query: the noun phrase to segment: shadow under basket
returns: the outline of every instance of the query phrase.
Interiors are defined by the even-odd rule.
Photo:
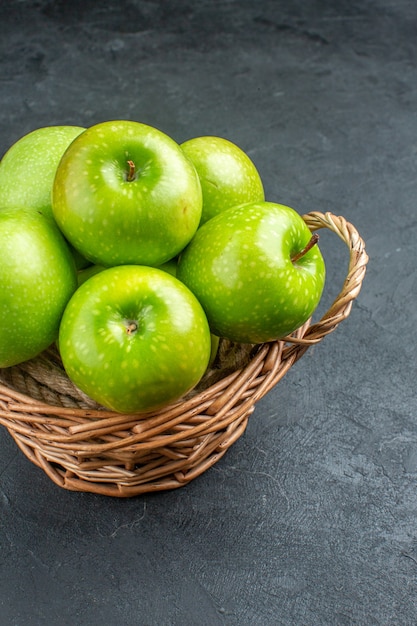
[[[354,226],[341,217],[328,213],[313,212],[303,216],[311,231],[326,228],[338,235],[349,249],[348,272],[341,291],[329,309],[317,323],[308,322],[284,340],[254,346],[233,344],[222,339],[215,363],[196,389],[183,399],[160,410],[144,415],[125,415],[109,411],[97,405],[75,387],[66,376],[57,353],[50,349],[31,361],[0,371],[0,424],[6,427],[23,453],[58,485],[66,489],[120,497],[129,497],[148,492],[173,489],[185,485],[215,464],[244,432],[257,401],[272,389],[309,347],[318,343],[348,317],[354,300],[360,292],[368,259],[363,241]]]

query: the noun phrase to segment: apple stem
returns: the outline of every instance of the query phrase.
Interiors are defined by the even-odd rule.
[[[126,180],[129,182],[131,182],[135,179],[136,169],[135,163],[131,160],[128,160],[127,163],[129,168],[126,176]]]
[[[132,334],[137,330],[138,326],[136,322],[132,321],[127,324],[126,329],[127,334],[131,335]]]
[[[292,262],[295,263],[300,259],[315,245],[316,245],[319,239],[319,235],[317,233],[313,233],[309,241],[305,247],[291,258]]]

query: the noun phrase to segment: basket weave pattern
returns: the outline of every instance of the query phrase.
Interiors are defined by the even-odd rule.
[[[364,243],[354,226],[341,217],[328,213],[311,212],[303,217],[312,232],[325,227],[339,236],[349,249],[349,266],[341,292],[321,320],[313,324],[308,322],[286,339],[257,346],[238,346],[222,340],[215,366],[192,393],[178,402],[146,415],[125,415],[108,411],[95,404],[68,380],[56,351],[49,350],[33,360],[0,371],[0,424],[6,427],[23,453],[58,485],[69,490],[91,492],[110,496],[129,497],[148,492],[172,489],[183,486],[216,463],[243,433],[258,400],[271,390],[310,346],[318,343],[349,316],[353,302],[360,291],[368,260]]]

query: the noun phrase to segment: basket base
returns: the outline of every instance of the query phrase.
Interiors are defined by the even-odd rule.
[[[184,486],[205,472],[219,461],[231,446],[243,435],[254,407],[250,407],[248,411],[232,423],[223,431],[217,431],[204,435],[193,447],[192,453],[185,459],[184,453],[168,449],[156,450],[151,454],[143,455],[135,464],[131,461],[126,465],[112,464],[110,459],[106,465],[104,461],[86,460],[68,456],[68,462],[64,464],[53,459],[53,454],[37,446],[33,448],[28,441],[13,430],[7,429],[20,449],[30,461],[43,470],[56,485],[69,491],[93,493],[106,496],[125,498],[137,496],[142,494],[176,489]]]

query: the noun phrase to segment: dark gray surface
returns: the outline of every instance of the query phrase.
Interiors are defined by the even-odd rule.
[[[87,125],[107,119],[128,118],[153,124],[180,141],[199,134],[225,135],[250,153],[264,180],[268,199],[286,203],[300,211],[329,210],[352,221],[366,240],[371,259],[365,285],[349,319],[301,360],[257,408],[244,435],[215,467],[181,490],[120,501],[61,490],[23,456],[5,430],[0,428],[0,623],[4,626],[75,624],[121,626],[415,625],[417,618],[417,450],[416,352],[417,42],[417,4],[409,0],[318,0],[159,2],[134,0],[117,2],[22,0],[0,4],[0,152],[23,134],[42,125],[69,123]],[[335,235],[321,238],[328,264],[327,303],[337,293],[346,269],[347,253]]]

